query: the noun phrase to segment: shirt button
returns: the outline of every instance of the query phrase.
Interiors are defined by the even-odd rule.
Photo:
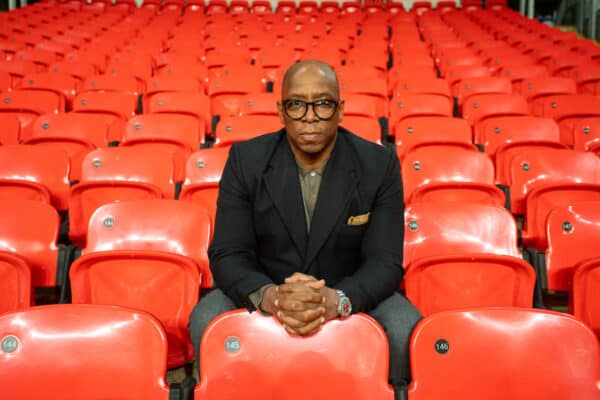
[[[312,171],[311,173],[310,171],[310,176],[313,177],[316,175],[316,172]]]

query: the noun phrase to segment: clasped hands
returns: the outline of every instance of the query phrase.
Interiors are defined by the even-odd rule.
[[[263,294],[261,309],[275,316],[282,324],[288,333],[293,335],[306,336],[313,334],[320,330],[324,323],[338,316],[337,307],[339,296],[335,290],[327,287],[324,280],[317,280],[315,277],[297,272],[285,279],[284,284],[268,287]]]

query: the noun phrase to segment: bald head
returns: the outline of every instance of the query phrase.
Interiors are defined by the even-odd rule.
[[[316,60],[306,60],[293,64],[285,73],[283,79],[281,95],[283,99],[287,98],[287,95],[292,87],[304,84],[303,76],[309,76],[316,77],[328,86],[329,86],[337,98],[339,98],[339,84],[336,74],[330,65],[324,62]]]

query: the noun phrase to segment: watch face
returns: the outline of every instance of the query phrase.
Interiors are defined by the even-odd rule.
[[[340,299],[339,310],[338,310],[341,316],[347,316],[351,314],[352,309],[350,301],[347,297],[345,297]]]

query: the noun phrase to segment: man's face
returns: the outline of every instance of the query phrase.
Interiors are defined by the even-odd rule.
[[[338,92],[335,81],[316,66],[308,66],[300,69],[288,80],[288,84],[283,88],[282,99],[278,104],[278,109],[280,120],[284,124],[289,141],[295,153],[313,158],[331,150],[335,142],[337,128],[343,117],[343,101],[339,100]],[[318,102],[312,105],[304,103]]]

